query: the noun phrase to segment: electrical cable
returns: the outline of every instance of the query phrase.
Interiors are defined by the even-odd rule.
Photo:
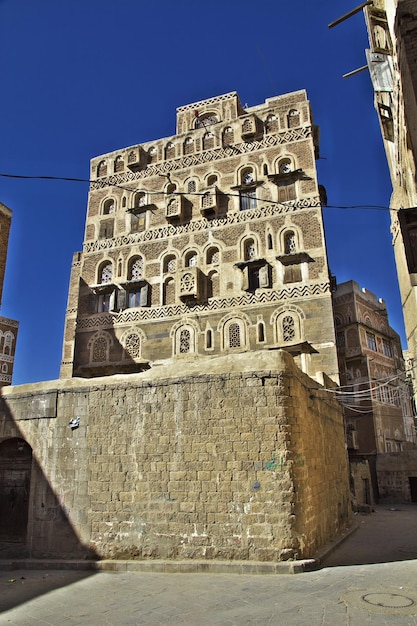
[[[68,182],[78,182],[92,184],[98,183],[90,179],[86,179],[74,177],[66,177],[43,175],[23,175],[4,173],[0,173],[0,177],[13,179],[32,180],[48,180]],[[327,204],[322,207],[323,209],[358,210],[379,210],[398,211],[399,209],[381,205],[329,205]],[[163,191],[147,191],[147,195],[173,195],[202,196],[206,195],[207,191],[203,192],[180,192],[175,190],[171,192]],[[109,183],[108,186],[116,188],[134,193],[141,190],[131,188],[113,183]],[[265,203],[288,206],[284,203],[280,203],[269,199],[262,199],[256,196],[250,196],[254,200]],[[228,193],[222,194],[229,197],[240,197],[240,194]],[[313,207],[317,205],[310,205]]]

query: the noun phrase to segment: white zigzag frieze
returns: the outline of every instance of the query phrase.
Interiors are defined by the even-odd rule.
[[[194,110],[199,107],[204,106],[208,106],[224,101],[234,99],[238,95],[236,91],[234,91],[204,100],[189,104],[181,106],[177,108],[177,112],[180,112],[188,110]]]
[[[145,307],[133,310],[125,310],[117,315],[98,315],[93,317],[81,318],[77,319],[77,330],[105,327],[113,327],[118,324],[143,321],[174,318],[194,313],[201,313],[252,305],[273,303],[298,298],[302,298],[326,294],[330,291],[330,283],[317,283],[310,285],[303,285],[290,287],[277,291],[265,291],[258,294],[245,293],[238,297],[210,299],[210,303],[191,306],[185,304],[171,305],[156,307]]]
[[[207,219],[201,219],[177,226],[169,225],[153,229],[149,229],[141,233],[120,236],[110,239],[103,239],[85,243],[83,249],[84,253],[88,253],[131,245],[142,242],[158,240],[179,235],[241,223],[263,218],[294,212],[300,209],[317,208],[321,206],[320,198],[317,196],[296,201],[292,201],[285,204],[277,204],[273,203],[253,209],[230,214],[223,218]]]
[[[278,134],[267,136],[260,141],[246,142],[235,144],[226,147],[216,148],[199,153],[183,156],[179,158],[148,165],[142,170],[135,172],[128,171],[116,174],[91,182],[91,190],[101,189],[115,185],[121,185],[128,182],[171,172],[192,166],[196,166],[217,160],[248,153],[259,150],[305,139],[311,136],[311,127],[303,127],[303,128],[288,130]]]

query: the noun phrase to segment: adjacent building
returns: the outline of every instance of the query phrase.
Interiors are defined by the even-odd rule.
[[[333,296],[341,386],[339,396],[344,408],[347,444],[350,459],[352,490],[359,502],[370,504],[382,497],[391,497],[395,494],[384,472],[380,474],[378,461],[387,454],[404,452],[415,448],[416,440],[410,388],[408,383],[399,335],[390,327],[385,302],[352,280],[338,285]],[[408,475],[401,498],[410,500],[409,477],[415,475],[415,466],[404,468]]]
[[[322,217],[322,201],[326,193],[318,185],[315,164],[318,153],[318,134],[304,90],[268,99],[262,104],[244,109],[235,91],[177,108],[176,134],[95,157],[91,162],[91,180],[83,250],[74,256],[66,319],[61,377],[90,377],[140,371],[169,361],[187,359],[283,348],[292,354],[303,371],[315,379],[325,372],[337,382],[338,373],[330,284]]]
[[[19,325],[17,321],[1,316],[0,317],[0,387],[11,384],[12,380],[17,334]],[[12,217],[12,211],[5,205],[0,202],[0,306],[1,306],[6,265],[10,229]]]
[[[370,72],[375,93],[375,104],[379,117],[393,188],[391,207],[393,242],[408,344],[409,368],[414,381],[414,394],[417,392],[416,378],[417,356],[417,172],[417,51],[415,43],[417,39],[417,5],[415,0],[374,0],[365,10],[371,50],[367,52]]]

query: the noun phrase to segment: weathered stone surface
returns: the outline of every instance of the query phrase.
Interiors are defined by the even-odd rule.
[[[76,556],[89,550],[103,558],[192,558],[270,560],[308,557],[345,527],[349,517],[349,493],[342,417],[338,404],[327,397],[310,399],[311,389],[321,387],[300,371],[287,353],[279,352],[219,357],[183,364],[180,377],[175,367],[162,366],[143,373],[90,380],[71,379],[4,389],[0,419],[0,442],[11,437],[22,437],[34,451],[36,471],[32,472],[28,529],[28,550],[32,556]],[[57,409],[55,418],[28,419],[34,398],[56,393]],[[79,427],[72,430],[67,423],[79,416]],[[78,542],[63,540],[70,534],[77,536]],[[291,427],[291,437],[284,432]]]

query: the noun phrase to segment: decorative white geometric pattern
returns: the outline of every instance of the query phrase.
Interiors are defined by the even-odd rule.
[[[101,189],[113,185],[120,185],[124,183],[149,177],[167,173],[186,168],[237,155],[238,154],[244,154],[267,148],[294,142],[310,137],[312,133],[311,127],[304,127],[295,129],[287,130],[278,134],[266,136],[262,140],[245,143],[236,143],[232,147],[226,146],[209,150],[191,155],[186,155],[179,158],[173,158],[175,148],[170,148],[170,152],[173,156],[169,160],[156,164],[150,164],[142,170],[135,172],[126,172],[115,174],[105,178],[91,182],[91,189]]]
[[[135,333],[131,333],[126,337],[125,344],[125,349],[128,354],[133,358],[140,358],[141,354],[141,339],[139,335]]]
[[[196,304],[193,308],[193,313],[200,313],[240,307],[248,305],[265,304],[307,297],[324,295],[330,292],[330,283],[318,283],[311,285],[303,285],[290,287],[277,291],[271,291],[260,293],[246,293],[239,297],[227,298],[212,298],[208,304]],[[144,308],[133,310],[126,310],[115,316],[105,314],[92,317],[78,318],[77,323],[77,330],[87,330],[95,328],[110,328],[117,324],[159,319],[166,319],[189,314],[189,306],[185,304]]]
[[[246,222],[261,218],[290,213],[302,209],[316,208],[321,206],[320,199],[317,195],[300,200],[289,202],[285,204],[275,204],[271,203],[250,210],[233,213],[228,215],[224,218],[220,219],[215,218],[210,220],[204,218],[177,226],[169,225],[159,228],[153,229],[149,229],[140,233],[131,234],[109,239],[103,239],[90,242],[84,243],[83,249],[84,253],[95,252],[125,246],[129,246],[135,243],[145,241],[152,241],[183,234],[201,231],[218,227]]]
[[[182,294],[186,294],[194,292],[195,288],[195,275],[192,274],[188,272],[182,275],[180,282],[180,293]]]

